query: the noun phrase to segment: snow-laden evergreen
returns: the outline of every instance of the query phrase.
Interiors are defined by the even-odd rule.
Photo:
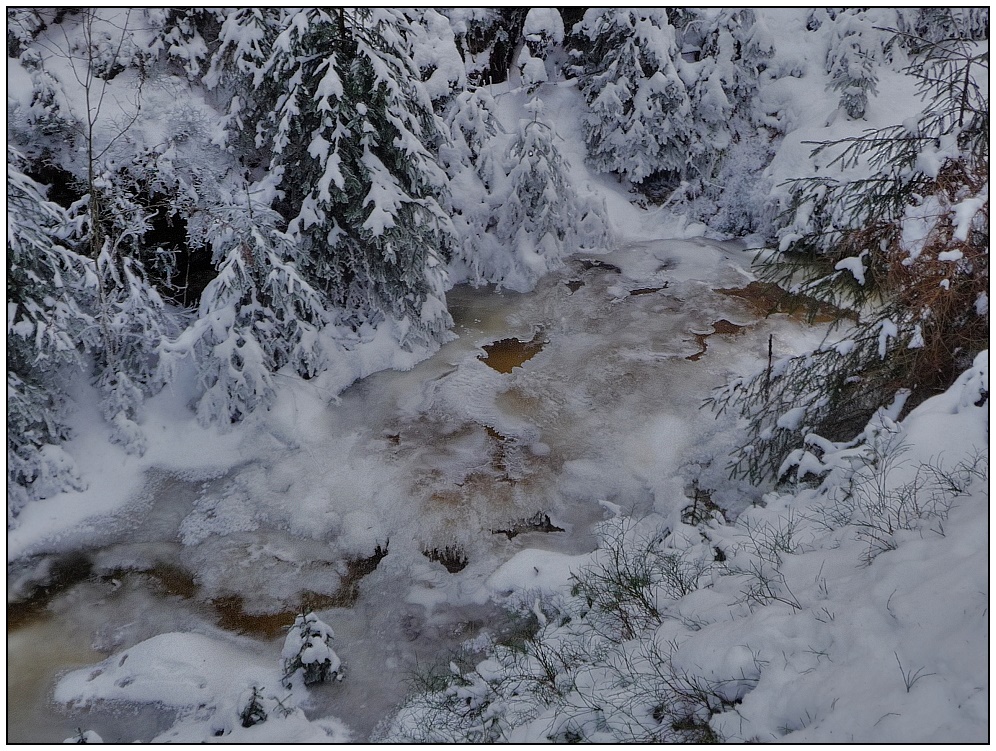
[[[277,207],[289,219],[288,232],[305,247],[303,271],[313,286],[322,290],[341,312],[340,321],[356,327],[388,317],[396,322],[402,343],[411,346],[438,339],[449,323],[443,299],[444,268],[450,240],[450,224],[437,203],[445,188],[444,176],[428,149],[435,139],[431,102],[405,49],[400,18],[385,11],[315,10],[283,13],[280,32],[253,77],[265,104],[256,123],[257,146],[269,153],[269,172],[280,177]]]
[[[66,490],[79,489],[83,483],[70,456],[60,446],[67,436],[64,413],[66,397],[65,380],[85,371],[85,351],[97,343],[96,323],[92,313],[97,284],[93,262],[66,247],[75,225],[61,207],[46,199],[43,188],[17,168],[25,166],[23,157],[16,150],[8,149],[7,186],[7,421],[8,527],[26,502]]]
[[[296,265],[300,257],[299,245],[277,227],[281,219],[272,209],[244,204],[203,209],[190,221],[189,234],[193,247],[210,247],[218,273],[202,293],[197,316],[180,336],[161,345],[159,380],[165,383],[175,379],[181,361],[191,354],[196,362],[203,391],[196,406],[201,423],[221,422],[222,427],[240,420],[260,406],[269,406],[275,397],[277,372],[286,366],[300,377],[311,378],[326,368],[335,346],[322,331],[331,317],[322,297],[303,279]]]
[[[590,163],[598,171],[619,173],[636,184],[656,176],[667,182],[679,180],[687,165],[692,144],[689,123],[691,107],[685,85],[675,67],[678,51],[675,32],[663,10],[617,9],[591,9],[574,31],[577,41],[576,63],[581,89],[592,111],[584,122]]]
[[[606,237],[601,208],[588,197],[575,191],[555,142],[556,134],[551,124],[543,118],[541,100],[532,99],[525,110],[533,119],[520,121],[519,132],[511,143],[507,157],[507,187],[498,195],[500,210],[495,234],[503,248],[511,248],[511,269],[503,274],[503,283],[514,289],[528,289],[566,253],[604,245]]]
[[[575,188],[557,145],[557,133],[542,114],[543,103],[538,97],[532,98],[526,108],[529,119],[520,119],[515,135],[504,134],[495,113],[496,104],[484,87],[459,96],[449,114],[451,143],[440,153],[454,189],[449,203],[461,242],[454,254],[452,275],[475,285],[493,283],[518,291],[529,291],[543,274],[558,265],[562,257],[574,251],[604,247],[608,237],[604,207],[587,191]]]
[[[306,685],[340,678],[341,660],[331,647],[335,634],[333,629],[311,612],[297,616],[287,635],[282,652],[284,674],[283,681],[285,686],[289,687],[300,682]]]
[[[840,94],[840,109],[848,118],[855,120],[864,118],[869,98],[877,93],[877,71],[892,35],[886,29],[899,27],[895,12],[890,14],[887,10],[876,13],[873,9],[846,9],[835,14],[831,22],[831,35],[827,61],[827,71],[830,77],[832,89]]]

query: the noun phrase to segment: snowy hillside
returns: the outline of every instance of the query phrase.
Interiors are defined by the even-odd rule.
[[[861,442],[827,455],[832,474],[817,488],[770,494],[729,524],[718,511],[698,510],[703,522],[654,514],[605,522],[601,548],[590,556],[570,557],[530,550],[520,553],[492,576],[497,594],[516,600],[535,595],[536,637],[520,647],[494,646],[469,672],[454,665],[447,689],[418,695],[401,711],[386,738],[424,742],[664,741],[913,742],[977,742],[987,737],[989,717],[988,650],[988,572],[984,562],[988,541],[988,357],[984,355],[948,392],[921,405],[899,424],[883,414],[869,425]]]
[[[988,734],[988,9],[20,9],[8,9],[8,740],[30,741],[423,742],[981,742]]]

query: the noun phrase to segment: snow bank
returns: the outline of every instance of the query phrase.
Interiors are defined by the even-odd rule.
[[[70,672],[55,686],[54,701],[73,706],[89,706],[102,701],[128,705],[153,704],[177,710],[177,719],[171,728],[153,739],[154,743],[230,742],[234,743],[301,742],[322,743],[350,741],[350,733],[342,722],[330,717],[312,723],[296,705],[304,697],[282,689],[280,669],[257,656],[250,642],[225,641],[194,633],[165,633],[147,640],[110,657],[97,665]],[[250,727],[244,727],[239,715],[252,698],[254,688],[258,690],[268,719]]]

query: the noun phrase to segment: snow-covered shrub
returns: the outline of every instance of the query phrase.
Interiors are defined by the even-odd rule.
[[[582,599],[588,607],[600,613],[600,621],[608,625],[615,639],[628,639],[654,625],[659,625],[666,616],[665,601],[678,599],[698,588],[712,566],[711,558],[703,558],[697,550],[679,550],[667,545],[669,532],[664,529],[642,530],[636,525],[616,522],[608,524],[602,535],[602,543],[594,563],[573,576],[571,595]]]
[[[867,545],[863,560],[869,566],[879,554],[898,548],[901,532],[930,529],[942,530],[944,521],[959,497],[963,497],[974,481],[988,479],[988,455],[978,455],[945,468],[938,460],[930,463],[917,462],[912,470],[906,454],[910,447],[898,426],[883,415],[864,431],[859,441],[829,447],[818,460],[811,456],[810,461],[819,462],[825,475],[844,474],[844,482],[839,482],[836,477],[823,485],[829,489],[826,501],[816,505],[810,516],[829,531],[847,527],[854,530],[855,537]],[[910,477],[906,481],[895,477]]]
[[[879,407],[892,403],[901,389],[909,390],[906,410],[950,384],[988,342],[988,96],[980,83],[988,68],[986,56],[970,41],[954,39],[931,45],[909,67],[927,104],[920,115],[901,124],[842,141],[821,143],[813,155],[835,154],[828,165],[838,174],[793,181],[788,225],[780,231],[779,251],[766,258],[762,273],[787,289],[839,307],[851,307],[859,323],[812,353],[775,363],[751,377],[733,381],[712,402],[721,409],[734,405],[751,423],[748,440],[734,454],[733,472],[757,481],[766,476],[778,478],[787,470],[782,461],[812,432],[835,442],[855,433]]]
[[[77,735],[71,737],[64,740],[63,743],[76,744],[103,743],[103,739],[99,734],[92,730],[86,730],[78,729]]]
[[[651,526],[616,524],[604,528],[603,546],[592,565],[576,575],[571,597],[534,604],[528,617],[538,619],[540,629],[520,643],[491,645],[483,662],[466,655],[424,681],[392,721],[386,740],[416,742],[698,742],[719,740],[708,724],[713,713],[733,706],[756,682],[754,659],[745,649],[748,661],[727,677],[695,673],[680,654],[679,645],[665,634],[686,632],[684,615],[674,607],[681,596],[695,590],[707,569],[698,563],[713,555],[708,545],[685,543]],[[628,548],[633,541],[644,547]]]
[[[906,699],[917,676],[936,671],[955,692],[975,693],[986,671],[984,665],[968,678],[964,666],[949,667],[956,651],[976,660],[971,642],[948,646],[946,636],[971,618],[973,634],[986,633],[986,603],[961,577],[984,583],[985,529],[976,530],[986,503],[987,459],[972,458],[971,449],[953,447],[949,465],[935,459],[904,464],[900,447],[908,438],[912,456],[933,456],[937,431],[966,432],[985,450],[987,411],[976,404],[988,390],[988,356],[984,352],[951,389],[914,412],[902,425],[879,413],[852,441],[823,444],[819,485],[771,493],[729,525],[718,514],[693,528],[681,524],[674,533],[660,532],[659,519],[608,524],[590,565],[575,574],[572,594],[536,603],[528,610],[540,627],[523,641],[500,644],[469,643],[485,653],[465,653],[421,682],[392,721],[384,740],[399,742],[709,742],[777,738],[824,740],[844,731],[859,737],[895,738],[896,729],[878,730],[884,710],[880,695],[902,704],[904,732],[920,732],[908,709],[934,694]],[[922,645],[944,644],[945,657],[923,669],[902,648],[930,620]],[[923,593],[951,587],[959,607],[949,613],[924,608]],[[981,698],[971,733],[985,735],[986,704]],[[958,573],[939,567],[934,555],[959,564]],[[852,642],[856,622],[862,630],[860,645]],[[870,688],[852,697],[856,680]],[[674,568],[677,559],[692,567]]]
[[[331,646],[335,635],[333,629],[312,613],[298,615],[286,638],[282,651],[284,683],[288,688],[299,682],[307,685],[341,678],[341,661]]]

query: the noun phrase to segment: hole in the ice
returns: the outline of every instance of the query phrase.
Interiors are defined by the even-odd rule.
[[[713,331],[708,333],[700,334],[694,334],[696,340],[700,347],[700,351],[685,358],[691,361],[698,361],[706,353],[708,348],[707,339],[714,334],[729,335],[737,335],[745,330],[747,326],[738,325],[724,319],[720,319],[713,324]]]
[[[491,529],[492,534],[505,534],[509,540],[510,540],[522,533],[529,532],[539,532],[548,533],[565,531],[564,529],[553,525],[548,514],[542,512],[538,512],[528,519],[519,519],[515,521],[506,529]]]
[[[615,265],[596,259],[578,259],[578,263],[584,271],[595,270],[603,271],[613,273],[621,273],[621,268]]]
[[[430,550],[423,551],[423,555],[431,561],[441,563],[449,573],[454,574],[460,572],[468,565],[469,561],[466,554],[463,549],[455,545],[448,545],[441,548],[434,548]]]
[[[530,341],[523,341],[517,338],[503,339],[483,346],[485,354],[477,358],[495,370],[502,373],[511,373],[514,367],[518,367],[539,353],[548,342],[544,340],[542,331],[538,331]]]
[[[568,288],[572,294],[574,293],[584,286],[584,282],[579,279],[565,280],[564,283]]]
[[[654,294],[667,289],[668,285],[666,283],[659,287],[651,287],[634,289],[629,292],[629,296],[639,296],[643,295]]]

